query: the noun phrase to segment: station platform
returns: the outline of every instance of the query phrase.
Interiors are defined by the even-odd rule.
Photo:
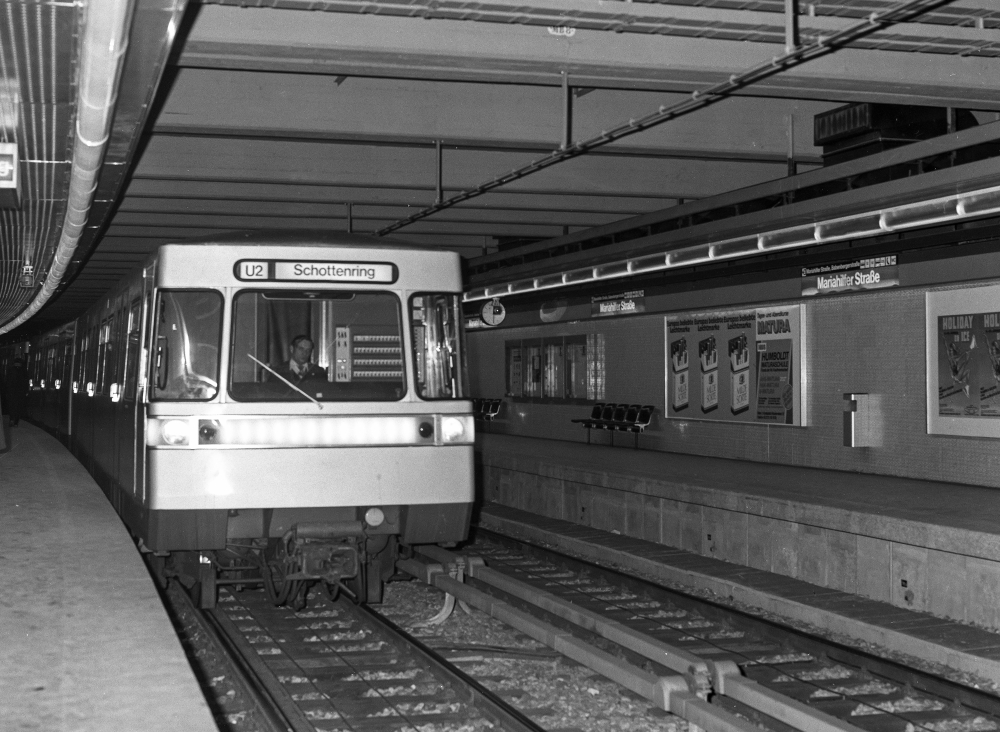
[[[0,725],[3,729],[61,731],[155,730],[165,732],[216,732],[217,726],[138,550],[101,490],[75,458],[54,437],[23,421],[10,431],[11,449],[0,456],[0,618]]]
[[[1000,514],[1000,491],[980,487],[859,474],[495,434],[477,435],[477,460],[484,502],[479,523],[485,527],[522,524],[538,539],[551,531],[550,543],[569,545],[587,535],[610,537],[608,546],[633,541],[637,557],[675,557],[684,571],[656,569],[663,577],[714,590],[758,607],[1000,681]],[[703,578],[697,567],[713,567]],[[840,609],[816,615],[819,607]],[[796,597],[813,598],[804,605]]]

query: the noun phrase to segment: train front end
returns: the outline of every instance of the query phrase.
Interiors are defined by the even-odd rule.
[[[459,302],[461,283],[458,256],[448,252],[354,246],[266,246],[168,245],[160,249],[148,346],[148,410],[145,422],[147,527],[144,542],[153,552],[171,552],[175,573],[200,586],[204,606],[213,604],[217,582],[247,583],[259,577],[276,603],[301,603],[317,582],[377,603],[401,546],[457,543],[467,537],[473,498],[473,421],[466,391]]]

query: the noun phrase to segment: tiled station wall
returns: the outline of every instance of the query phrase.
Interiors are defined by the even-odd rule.
[[[924,288],[875,291],[851,296],[803,299],[806,306],[808,403],[809,425],[805,427],[715,423],[706,421],[664,419],[664,315],[658,314],[469,332],[467,337],[472,395],[497,398],[505,394],[505,340],[603,332],[606,338],[606,401],[656,404],[657,412],[652,426],[641,438],[641,448],[646,449],[1000,487],[1000,444],[990,439],[927,435],[925,405]],[[589,416],[589,406],[507,399],[491,430],[515,435],[586,442],[586,430],[570,420]],[[843,447],[844,392],[862,392],[874,395],[881,446],[865,448]],[[763,306],[767,301],[728,303],[725,308]],[[607,442],[610,435],[595,430],[593,440]],[[631,435],[616,436],[622,444],[631,445]],[[699,307],[694,301],[683,309]]]
[[[995,487],[1000,487],[1000,443],[990,439],[927,435],[925,403],[925,288],[914,287],[827,298],[804,299],[807,334],[808,426],[801,428],[664,419],[664,313],[472,332],[467,335],[472,395],[497,398],[505,393],[505,340],[603,332],[606,340],[606,401],[656,404],[658,413],[651,428],[639,440],[643,449]],[[917,610],[1000,629],[1000,536],[957,533],[947,545],[935,540],[934,516],[903,533],[874,529],[870,522],[837,519],[821,506],[804,504],[768,515],[756,506],[694,491],[683,493],[600,476],[567,478],[559,475],[564,466],[532,466],[517,458],[500,460],[483,453],[483,498],[545,515],[639,537]],[[486,428],[491,432],[585,443],[587,430],[569,420],[589,415],[589,406],[506,399],[498,419]],[[875,395],[881,446],[865,448],[843,447],[844,392],[865,392]],[[776,301],[719,299],[718,309],[760,306]],[[616,449],[632,450],[632,435],[618,434]],[[697,309],[700,305],[679,298],[677,312]],[[595,431],[593,441],[607,443],[609,434]],[[669,460],[665,454],[664,475],[669,476]]]
[[[803,503],[775,501],[669,482],[592,473],[567,466],[538,465],[520,455],[481,454],[484,499],[538,514],[681,548],[698,554],[772,572],[914,610],[1000,630],[1000,543],[992,536],[917,523],[887,520],[880,517]]]

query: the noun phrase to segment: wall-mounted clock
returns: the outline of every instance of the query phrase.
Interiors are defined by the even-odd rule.
[[[481,309],[481,316],[483,323],[489,326],[496,326],[501,324],[506,316],[506,309],[498,299],[493,300],[484,304]]]

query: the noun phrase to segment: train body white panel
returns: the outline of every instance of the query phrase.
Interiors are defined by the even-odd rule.
[[[368,506],[415,504],[472,503],[473,497],[473,447],[468,445],[445,447],[396,447],[330,448],[150,450],[148,460],[150,494],[149,506],[152,510]]]

